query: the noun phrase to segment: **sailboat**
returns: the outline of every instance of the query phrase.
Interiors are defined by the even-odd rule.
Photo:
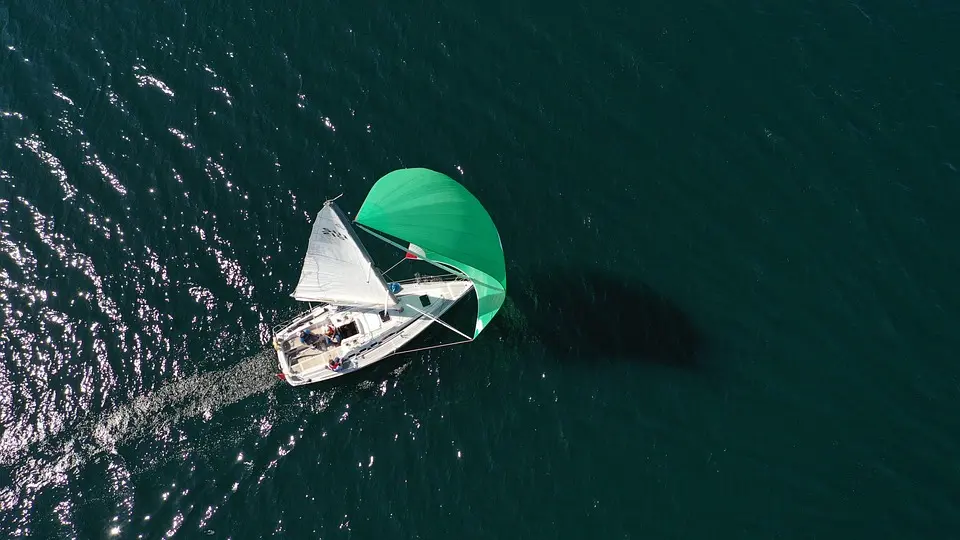
[[[474,341],[503,305],[506,292],[506,273],[500,236],[490,216],[477,199],[458,182],[441,173],[420,167],[392,171],[375,182],[352,222],[332,199],[325,202],[313,224],[299,280],[291,296],[308,307],[294,318],[275,327],[272,342],[279,361],[280,377],[293,386],[320,382],[360,370],[397,353],[428,327],[438,323],[460,336],[458,341],[435,346],[403,350],[407,352]],[[442,270],[443,274],[422,276],[402,281],[387,281],[385,274],[376,267],[357,233],[357,228],[405,253],[403,261],[422,260]],[[471,336],[442,320],[441,316],[473,290],[477,298],[476,323]]]

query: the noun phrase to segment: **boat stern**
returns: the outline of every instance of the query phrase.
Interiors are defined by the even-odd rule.
[[[278,377],[289,384],[296,386],[296,385],[305,384],[297,375],[292,372],[288,359],[284,351],[279,344],[278,337],[275,335],[272,340],[272,345],[277,355],[278,367],[280,371]]]
[[[323,317],[328,311],[324,308],[317,308],[300,315],[292,321],[280,328],[275,328],[271,343],[276,353],[279,371],[278,377],[294,387],[312,382],[293,370],[293,365],[296,361],[295,354],[291,356],[294,351],[290,341],[298,336],[301,329],[309,325],[311,321],[318,317]]]

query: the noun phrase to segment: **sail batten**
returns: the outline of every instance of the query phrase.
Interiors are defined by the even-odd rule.
[[[299,281],[292,295],[296,300],[322,302],[338,305],[363,305],[396,306],[397,300],[389,290],[381,274],[373,265],[372,260],[347,219],[334,202],[328,201],[318,214],[313,225]]]
[[[417,256],[429,262],[458,270],[473,282],[478,300],[478,312],[474,338],[478,335],[500,309],[506,295],[506,277],[504,257],[499,234],[489,215],[478,200],[461,185],[448,176],[425,168],[395,170],[380,179],[372,188],[354,220],[370,232],[377,231],[402,240],[418,248]],[[394,242],[388,241],[402,249],[406,249]]]

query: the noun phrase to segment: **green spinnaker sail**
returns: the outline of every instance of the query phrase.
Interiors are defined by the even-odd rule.
[[[473,282],[478,299],[478,313],[474,337],[478,336],[504,303],[506,291],[506,277],[504,257],[499,234],[491,218],[478,200],[460,184],[446,175],[425,168],[408,168],[394,171],[380,178],[371,189],[356,216],[355,221],[359,224],[421,247],[427,260],[457,268]]]

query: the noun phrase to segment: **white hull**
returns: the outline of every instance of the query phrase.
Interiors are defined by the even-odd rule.
[[[297,386],[332,379],[367,367],[391,355],[422,332],[473,288],[472,282],[461,279],[432,280],[401,282],[402,290],[395,295],[400,306],[388,309],[385,317],[383,307],[376,308],[323,305],[301,314],[275,333],[273,343],[277,352],[280,369],[289,385]],[[310,347],[299,338],[303,329],[313,329],[328,323],[337,327],[343,337],[339,345]],[[336,371],[327,365],[333,358],[339,358],[342,364]]]

